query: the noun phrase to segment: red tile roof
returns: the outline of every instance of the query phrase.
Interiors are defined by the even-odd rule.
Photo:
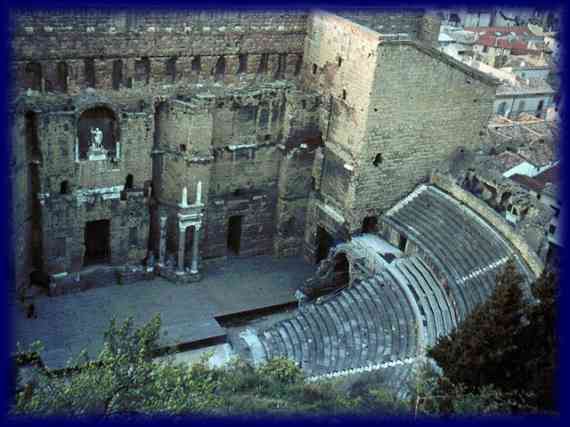
[[[519,174],[515,174],[511,176],[510,175],[509,179],[516,182],[529,189],[539,192],[544,188],[544,184],[538,181],[534,178]]]
[[[481,35],[475,42],[475,44],[479,44],[484,46],[493,47],[498,47],[504,49],[509,49],[514,50],[525,51],[528,49],[528,45],[523,41],[515,39],[510,41],[506,38],[499,38],[493,35]]]

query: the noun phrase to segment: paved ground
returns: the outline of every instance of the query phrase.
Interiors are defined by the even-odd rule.
[[[54,367],[63,367],[70,358],[85,347],[92,357],[101,348],[103,332],[106,328],[110,319],[114,317],[119,320],[132,316],[136,324],[141,324],[151,319],[155,314],[160,313],[163,325],[164,344],[194,341],[226,334],[213,317],[295,301],[293,294],[302,281],[313,273],[315,266],[307,264],[300,258],[275,259],[269,255],[245,259],[236,258],[207,266],[202,282],[187,284],[175,284],[162,279],[89,290],[84,292],[54,297],[39,296],[34,301],[38,314],[38,319],[27,319],[20,303],[13,307],[16,340],[25,345],[41,339],[45,348],[42,356],[47,366]]]

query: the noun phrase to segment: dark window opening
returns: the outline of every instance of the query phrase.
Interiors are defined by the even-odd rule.
[[[301,71],[303,61],[303,57],[302,55],[298,55],[297,57],[297,61],[296,61],[294,73],[295,75],[299,75],[299,74]]]
[[[90,59],[85,59],[84,63],[85,73],[85,83],[87,87],[95,88],[96,84],[95,62],[93,58],[88,58]]]
[[[256,73],[260,74],[267,73],[268,69],[269,58],[269,54],[265,53],[261,55],[261,56],[258,68],[258,72]]]
[[[41,153],[39,144],[38,133],[38,125],[37,114],[33,112],[29,111],[25,115],[26,141],[26,145],[27,161],[29,162],[33,160],[41,160]]]
[[[242,216],[230,216],[228,224],[227,247],[229,252],[235,255],[239,255],[240,251],[241,242],[242,220]]]
[[[287,54],[279,54],[278,59],[278,66],[276,71],[275,76],[278,79],[283,78],[286,72],[286,64]]]
[[[85,226],[84,238],[85,242],[85,249],[84,264],[85,266],[94,264],[107,263],[110,261],[110,220],[101,220],[99,221],[95,221],[87,222]]]
[[[149,84],[150,80],[150,67],[151,69],[150,61],[148,57],[144,57],[139,60],[135,62],[135,78],[137,81],[141,81],[145,83],[145,84]]]
[[[226,57],[222,56],[217,60],[214,71],[215,79],[218,80],[223,79],[226,69],[226,63],[225,58]]]
[[[362,225],[362,233],[376,233],[377,231],[378,220],[377,216],[369,216],[364,218]]]
[[[555,225],[550,225],[549,228],[549,232],[551,235],[555,234],[556,230],[556,229]]]
[[[27,87],[37,91],[41,91],[42,81],[42,67],[40,63],[33,62],[27,64],[25,68],[26,79]]]
[[[343,88],[342,95],[342,99],[345,100],[346,100],[347,96],[347,91],[344,89]]]
[[[302,100],[301,103],[302,108],[305,109],[306,109],[306,100]]]
[[[186,227],[185,232],[185,257],[184,261],[187,266],[191,265],[192,259],[192,250],[194,238],[195,231],[195,227],[191,226],[193,227]]]
[[[314,176],[312,176],[311,179],[310,184],[311,190],[315,191],[316,189],[316,180]]]
[[[241,189],[236,189],[235,191],[234,189],[233,195],[235,196],[239,196],[243,195],[243,190]]]
[[[58,87],[61,92],[67,92],[68,86],[68,67],[66,62],[59,62],[57,65],[57,73]]]
[[[138,228],[136,227],[130,227],[129,230],[129,242],[130,246],[137,246],[138,244]]]
[[[265,141],[269,141],[271,138],[271,134],[268,134],[264,136],[264,139]]]
[[[541,99],[538,104],[537,110],[536,113],[536,117],[540,117],[543,109],[544,103],[543,99],[542,101]]]
[[[407,244],[407,240],[406,236],[402,235],[400,235],[399,238],[399,248],[402,252],[406,252],[405,251]]]
[[[180,144],[180,151],[182,152],[186,152],[186,145],[184,144]]]
[[[335,262],[334,267],[334,277],[332,285],[335,287],[343,287],[348,285],[350,276],[349,273],[349,263],[345,254],[340,254],[335,257],[334,262]]]
[[[191,70],[194,72],[198,72],[198,74],[201,70],[201,57],[199,56],[195,56],[192,60],[191,65]]]
[[[239,55],[239,67],[237,73],[239,74],[243,73],[247,73],[248,61],[248,57],[246,54],[243,54]]]
[[[317,230],[317,242],[316,261],[317,265],[324,259],[328,257],[329,251],[334,245],[334,240],[332,236],[323,228],[319,226]]]
[[[380,153],[376,155],[374,160],[373,163],[374,166],[377,167],[383,162],[383,158],[381,153]]]
[[[338,57],[338,67],[341,67],[343,61],[342,57]]]
[[[312,73],[315,74],[317,73],[317,70],[318,68],[316,64],[313,64],[312,69]]]
[[[132,174],[128,174],[126,178],[124,188],[125,190],[132,189],[133,189],[134,185],[134,178]]]
[[[123,74],[123,65],[122,60],[118,59],[120,60],[114,60],[113,62],[112,79],[112,86],[113,90],[119,90],[122,83],[123,77],[122,72]]]
[[[166,63],[166,74],[167,76],[171,82],[175,82],[176,80],[176,72],[177,74],[176,67],[177,58],[173,57],[169,59],[168,59]]]
[[[60,182],[60,194],[69,194],[70,192],[69,183],[67,180]]]

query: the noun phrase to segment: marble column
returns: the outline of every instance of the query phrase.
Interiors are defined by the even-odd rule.
[[[178,259],[177,272],[179,273],[183,273],[184,271],[184,257],[185,249],[186,233],[186,229],[185,227],[179,226],[179,230],[178,253]]]
[[[158,264],[162,267],[165,263],[166,247],[166,226],[167,218],[168,217],[164,216],[160,218],[159,241],[159,257]]]
[[[199,230],[200,232],[201,224],[199,223],[194,225],[194,232],[192,250],[191,273],[195,274],[198,273],[198,259],[199,241],[200,235]]]

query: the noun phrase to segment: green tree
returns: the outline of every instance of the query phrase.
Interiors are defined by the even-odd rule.
[[[509,262],[497,277],[496,289],[490,299],[476,308],[450,335],[440,338],[435,346],[428,350],[428,355],[433,358],[444,371],[446,376],[454,383],[461,383],[474,388],[491,385],[501,389],[511,390],[520,383],[520,354],[518,339],[523,326],[523,320],[527,307],[521,292],[522,277],[517,271],[513,262]]]

